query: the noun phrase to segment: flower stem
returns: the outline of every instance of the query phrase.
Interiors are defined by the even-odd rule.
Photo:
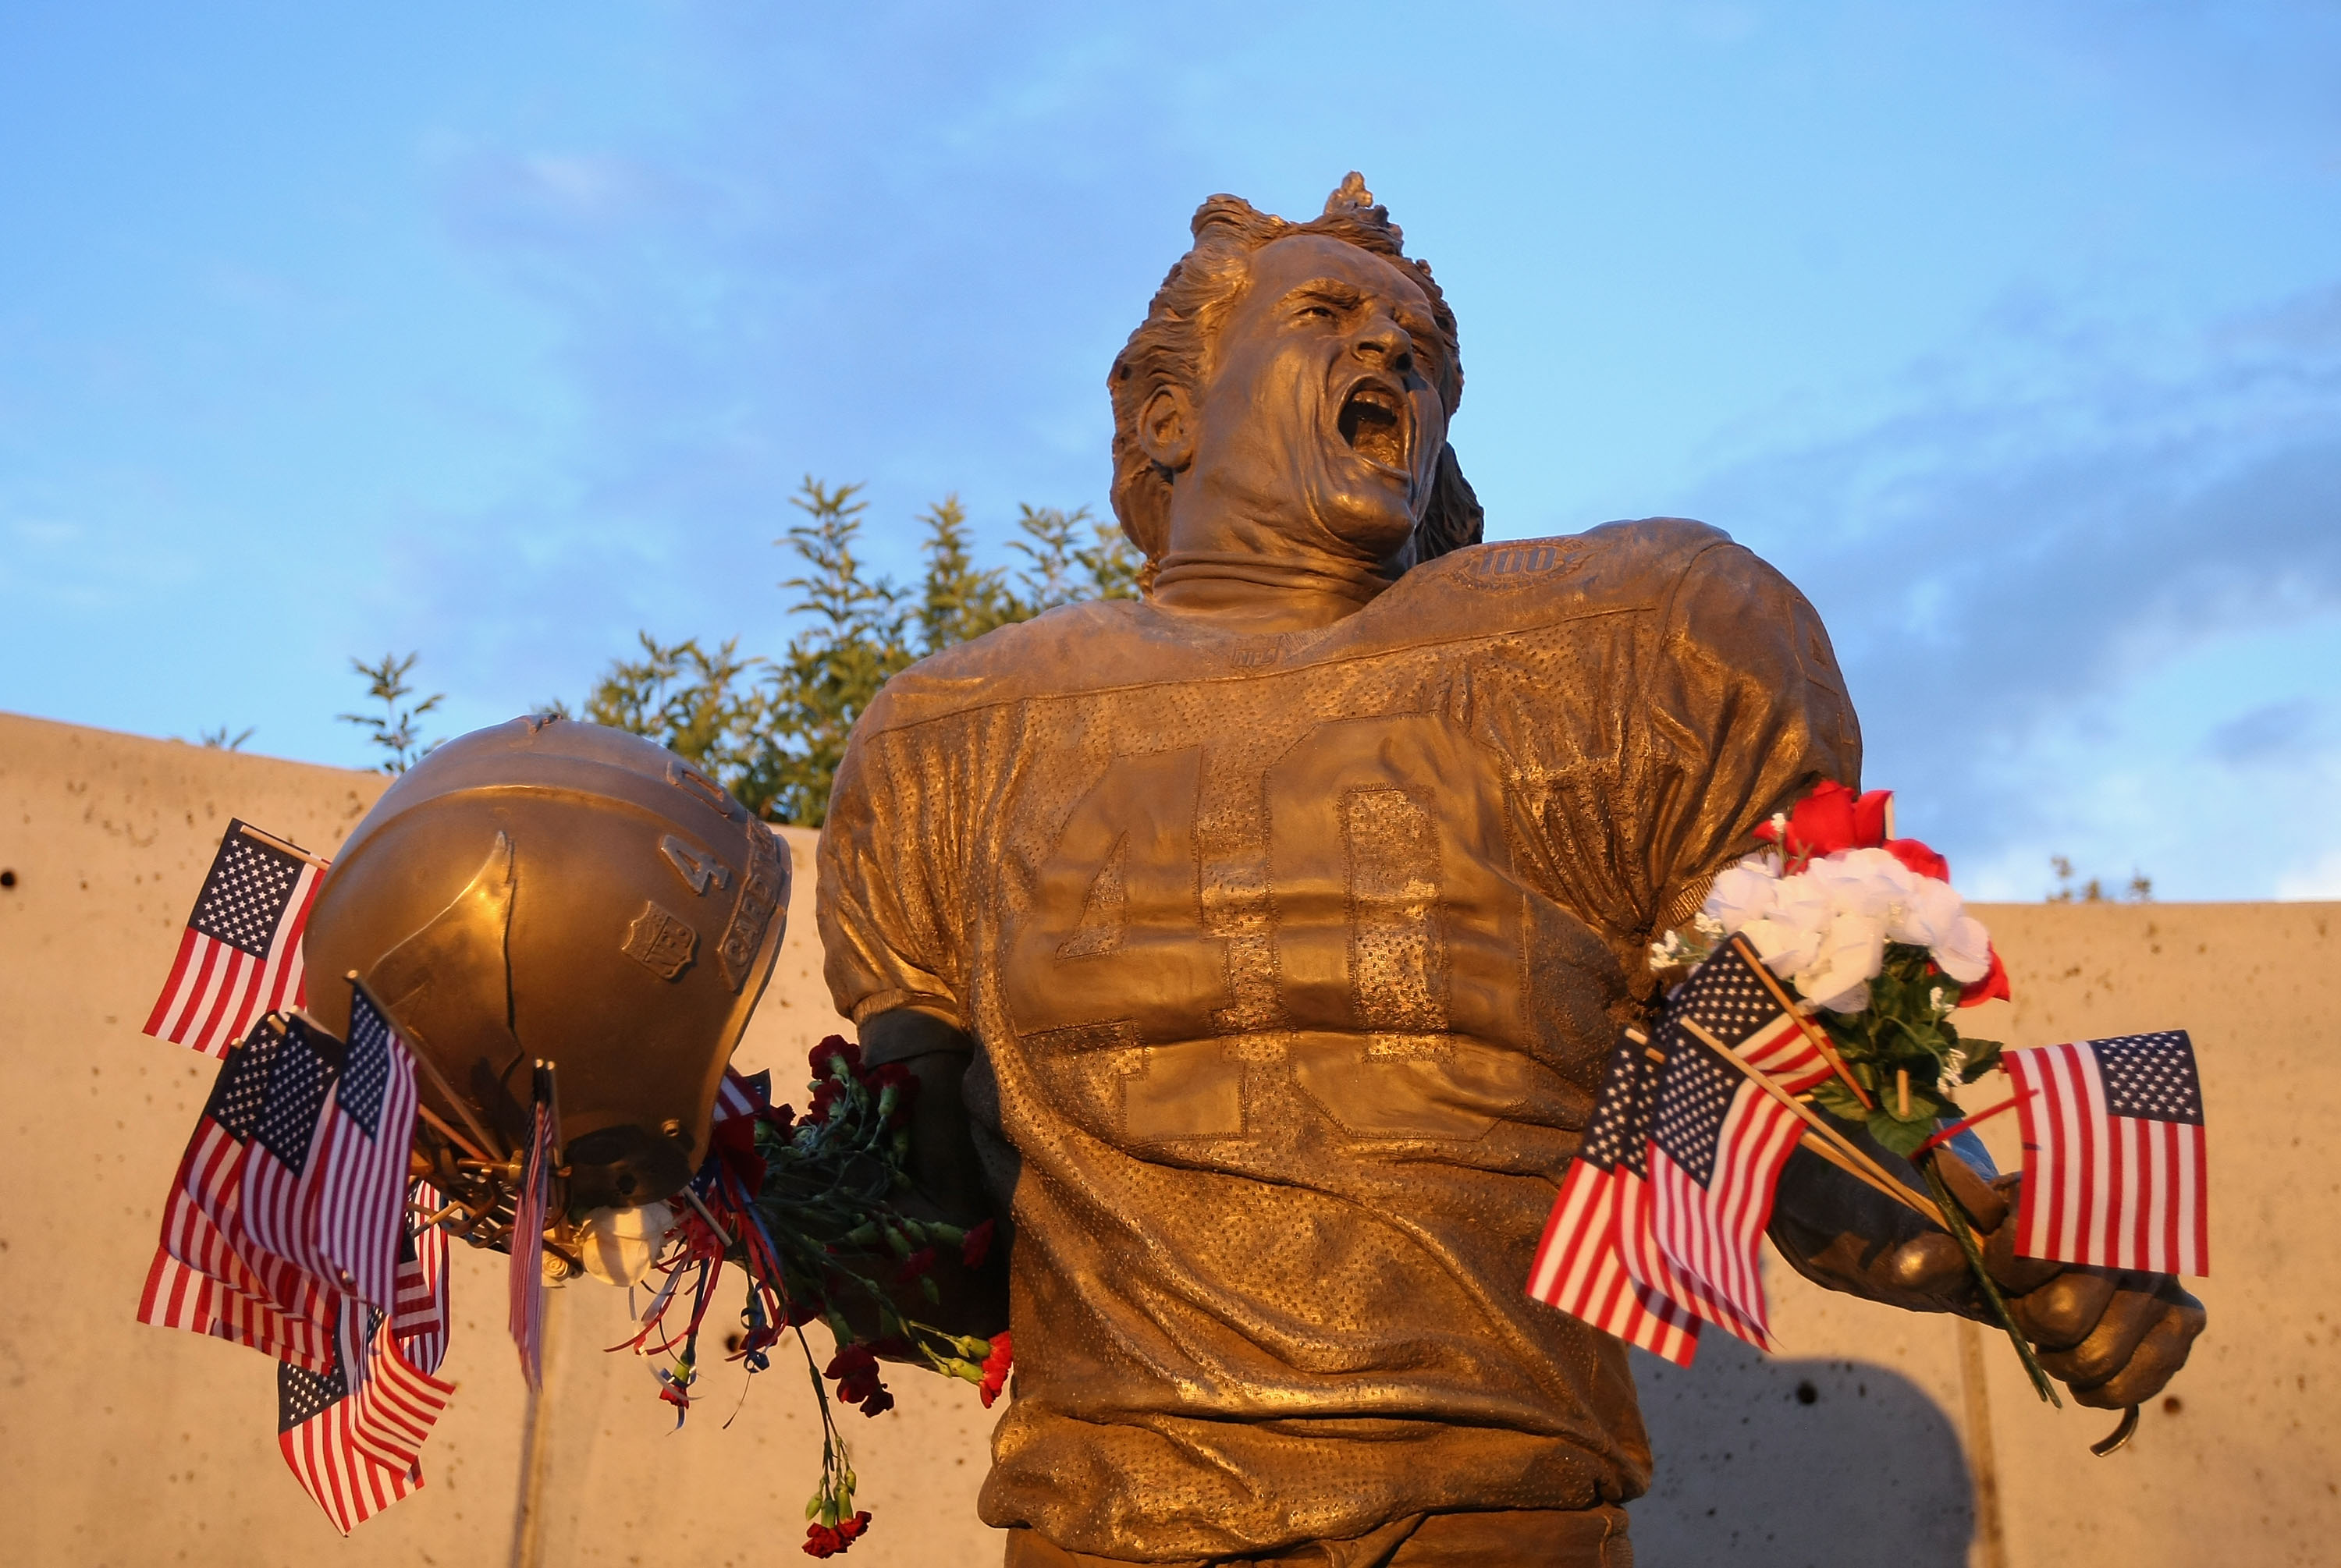
[[[1987,1270],[1979,1245],[1969,1225],[1967,1217],[1936,1166],[1941,1151],[1930,1149],[1919,1162],[1919,1166],[1953,1236],[1957,1239],[1997,1322],[2004,1327],[2040,1398],[2059,1409],[2062,1404],[2031,1346],[2015,1323],[2006,1301]]]

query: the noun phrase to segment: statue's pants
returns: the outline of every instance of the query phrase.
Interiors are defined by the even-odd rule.
[[[1218,1557],[1155,1564],[1151,1568],[1633,1568],[1627,1514],[1621,1507],[1604,1506],[1575,1511],[1508,1511],[1420,1514],[1395,1521],[1360,1538],[1304,1543],[1257,1557]],[[1004,1568],[1131,1568],[1127,1560],[1065,1551],[1027,1528],[1010,1530]]]

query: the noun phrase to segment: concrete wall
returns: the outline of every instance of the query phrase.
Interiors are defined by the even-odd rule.
[[[210,1076],[209,1063],[138,1033],[224,819],[237,814],[329,855],[385,783],[384,779],[0,717],[0,1491],[10,1562],[45,1564],[573,1564],[793,1561],[819,1444],[801,1376],[780,1361],[732,1415],[745,1379],[719,1366],[690,1425],[673,1434],[642,1361],[602,1351],[629,1335],[623,1294],[586,1283],[554,1294],[547,1391],[533,1423],[502,1323],[501,1259],[457,1249],[458,1329],[446,1370],[462,1386],[424,1457],[427,1488],[340,1543],[286,1474],[274,1448],[272,1368],[251,1352],[131,1321],[162,1196]],[[2321,1563],[2341,1559],[2341,1439],[2320,1408],[2341,1368],[2331,1206],[2341,1185],[2316,1107],[2341,1103],[2341,908],[2292,906],[2009,907],[1984,911],[2012,962],[2019,1003],[1976,1024],[2018,1045],[2178,1024],[2195,1030],[2214,1110],[2212,1331],[2128,1453],[2100,1462],[2086,1452],[2112,1417],[2037,1405],[2004,1341],[1812,1290],[1781,1268],[1771,1278],[1784,1356],[1768,1361],[1717,1335],[1688,1373],[1637,1357],[1660,1468],[1634,1526],[1645,1565],[2044,1568],[2062,1563]],[[848,1414],[874,1532],[852,1560],[869,1566],[997,1563],[998,1541],[973,1519],[989,1421],[966,1385],[905,1374],[898,1413],[872,1422]],[[792,832],[801,878],[778,973],[740,1054],[792,1083],[805,1046],[837,1026],[820,986],[810,916],[811,835]]]

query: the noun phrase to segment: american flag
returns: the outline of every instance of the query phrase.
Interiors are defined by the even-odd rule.
[[[1643,1263],[1635,1276],[1697,1315],[1762,1348],[1770,1349],[1758,1255],[1780,1171],[1803,1134],[1799,1119],[1717,1053],[1701,1033],[1793,1094],[1829,1076],[1830,1064],[1735,948],[1725,948],[1702,966],[1672,998],[1659,1040],[1665,1061],[1659,1076],[1648,1147],[1649,1232],[1667,1269],[1628,1251],[1629,1267]]]
[[[2017,1090],[2026,1162],[2016,1249],[2021,1255],[2070,1264],[2199,1275],[2208,1274],[2205,1103],[2191,1040],[2183,1030],[2006,1051],[2001,1058]]]
[[[415,1067],[407,1047],[361,984],[352,980],[352,1017],[346,1052],[304,1188],[304,1231],[313,1238],[316,1271],[350,1294],[387,1311],[397,1298],[400,1241],[406,1229],[407,1168],[415,1117]]]
[[[305,1001],[300,941],[325,860],[232,819],[185,927],[172,968],[143,1031],[219,1057],[263,1015]]]
[[[396,1298],[392,1315],[392,1331],[407,1360],[423,1373],[435,1373],[443,1359],[452,1325],[448,1283],[449,1244],[445,1229],[434,1225],[401,1236]],[[427,1215],[436,1212],[444,1201],[438,1189],[427,1182],[414,1182],[411,1202]]]
[[[310,1192],[345,1047],[300,1017],[285,1018],[270,1067],[264,1095],[242,1164],[240,1222],[245,1256],[271,1300],[293,1308],[321,1287],[335,1287],[318,1255]]]
[[[718,1123],[757,1113],[770,1105],[770,1073],[768,1069],[753,1075],[743,1075],[727,1065],[711,1119]]]
[[[453,1385],[419,1373],[400,1355],[380,1313],[354,1303],[336,1340],[338,1354],[324,1373],[285,1365],[279,1367],[279,1444],[287,1464],[304,1490],[343,1534],[423,1484],[416,1454],[453,1391]]]
[[[239,1176],[247,1141],[258,1118],[281,1028],[270,1019],[231,1052],[223,1064],[166,1198],[157,1251],[139,1307],[139,1321],[216,1335],[302,1365],[323,1366],[331,1357],[330,1340],[337,1303],[314,1289],[303,1292],[293,1311],[279,1311],[240,1249]]]
[[[1689,1365],[1694,1355],[1698,1325],[1685,1309],[1633,1278],[1627,1267],[1621,1244],[1621,1216],[1627,1213],[1647,1219],[1647,1208],[1629,1199],[1626,1187],[1640,1188],[1649,1111],[1644,1087],[1650,1075],[1642,1036],[1627,1030],[1614,1049],[1578,1156],[1569,1166],[1532,1266],[1528,1295],[1678,1365]]]
[[[546,1220],[553,1125],[546,1096],[540,1090],[533,1104],[531,1141],[526,1151],[510,1243],[508,1327],[517,1347],[524,1376],[532,1389],[541,1385],[544,1303],[542,1240]]]

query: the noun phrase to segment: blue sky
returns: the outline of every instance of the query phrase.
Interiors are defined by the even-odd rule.
[[[1453,437],[1498,537],[1569,531],[1612,517],[1689,513],[1729,529],[1805,586],[1836,634],[1869,737],[1868,781],[1902,791],[1904,827],[1940,844],[1976,895],[2039,897],[2055,852],[2112,879],[2143,868],[2169,898],[2341,895],[2341,12],[2305,4],[1234,5],[643,5],[181,7],[15,0],[0,33],[0,708],[155,735],[254,725],[252,750],[359,763],[349,656],[414,650],[454,731],[580,691],[642,629],[781,644],[785,501],[803,474],[868,482],[874,556],[907,567],[917,510],[955,490],[996,546],[1020,501],[1105,509],[1108,362],[1212,191],[1302,214],[1357,166],[1432,263],[1459,314],[1469,388]]]

